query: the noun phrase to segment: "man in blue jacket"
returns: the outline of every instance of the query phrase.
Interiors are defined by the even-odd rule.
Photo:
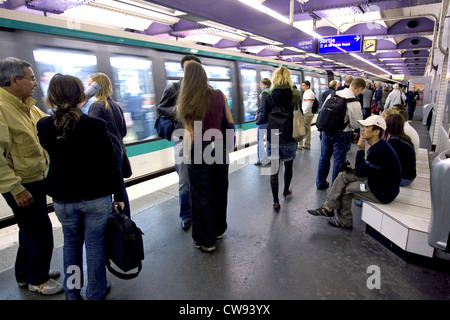
[[[363,126],[361,136],[358,142],[358,150],[355,163],[355,168],[348,166],[345,171],[340,173],[334,182],[323,206],[317,209],[307,211],[312,215],[328,217],[328,222],[333,226],[344,228],[352,228],[352,215],[351,208],[353,199],[365,200],[367,201],[387,204],[394,200],[400,191],[399,187],[401,179],[401,168],[399,160],[394,150],[387,141],[381,139],[386,128],[386,123],[384,119],[376,114],[364,120],[357,120]],[[366,140],[369,146],[366,157],[365,146],[366,148]],[[334,210],[337,210],[337,216],[334,215]]]

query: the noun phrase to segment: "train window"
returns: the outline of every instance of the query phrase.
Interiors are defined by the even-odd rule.
[[[256,78],[257,72],[253,69],[241,68],[240,70],[242,79],[243,93],[244,118],[244,121],[251,121],[255,120],[255,116],[258,106],[258,86]]]
[[[150,138],[156,135],[154,128],[154,124],[156,119],[156,111],[154,85],[152,69],[152,61],[142,57],[128,56],[114,56],[110,58],[113,74],[113,83],[115,98],[121,105],[123,109],[128,132],[124,139],[126,143],[134,142]]]
[[[266,78],[271,79],[272,73],[271,71],[263,70],[261,72],[260,70],[260,75],[261,79],[262,79]]]
[[[231,75],[231,71],[229,67],[213,66],[204,65],[205,70],[207,74],[209,80],[209,84],[215,89],[221,90],[225,95],[232,112],[232,92]]]
[[[95,55],[91,53],[81,51],[73,50],[50,48],[42,48],[33,50],[33,54],[36,65],[37,78],[42,95],[41,96],[41,100],[37,102],[37,106],[47,113],[51,113],[51,109],[46,106],[46,101],[48,86],[50,81],[54,74],[58,73],[65,74],[69,74],[77,77],[81,79],[86,87],[89,79],[89,75],[97,72],[97,59]]]
[[[328,86],[327,79],[320,77],[322,78],[318,78],[320,79],[320,83],[321,93],[322,93],[328,89]]]
[[[320,96],[320,89],[319,78],[315,77],[313,77],[313,82],[312,86],[311,90],[312,89],[314,93],[316,98],[319,98]]]
[[[297,86],[297,89],[301,90],[300,76],[298,75],[291,75],[291,80],[293,84]]]
[[[183,77],[183,70],[181,67],[180,62],[167,61],[164,63],[167,77],[172,77],[177,78],[179,79]],[[174,82],[175,81],[171,81],[166,84],[169,84],[170,82]]]

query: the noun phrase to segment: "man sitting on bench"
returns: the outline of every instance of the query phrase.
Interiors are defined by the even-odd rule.
[[[355,168],[347,166],[344,171],[339,174],[334,182],[323,206],[314,210],[308,210],[309,213],[315,216],[323,216],[328,217],[327,221],[333,226],[349,229],[352,228],[353,219],[351,209],[353,199],[365,200],[367,201],[386,204],[392,202],[400,192],[401,168],[399,160],[394,150],[387,141],[381,139],[386,128],[386,123],[384,119],[377,115],[373,115],[365,120],[357,120],[363,127],[361,130],[361,135],[357,145],[359,149],[356,156]],[[370,147],[367,152],[367,159],[365,155],[366,140]],[[334,215],[334,210],[337,210],[337,216]]]

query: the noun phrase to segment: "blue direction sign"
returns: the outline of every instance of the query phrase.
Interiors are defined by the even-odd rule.
[[[319,47],[318,52],[319,54],[324,53],[328,53],[351,52],[361,52],[362,39],[362,35],[340,35],[338,36],[330,36],[322,37],[319,41]]]

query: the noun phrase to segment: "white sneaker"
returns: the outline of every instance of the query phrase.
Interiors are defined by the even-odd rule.
[[[30,291],[39,293],[43,295],[51,295],[59,293],[63,291],[63,287],[61,284],[50,278],[48,281],[40,285],[34,285],[28,284],[28,290]]]

